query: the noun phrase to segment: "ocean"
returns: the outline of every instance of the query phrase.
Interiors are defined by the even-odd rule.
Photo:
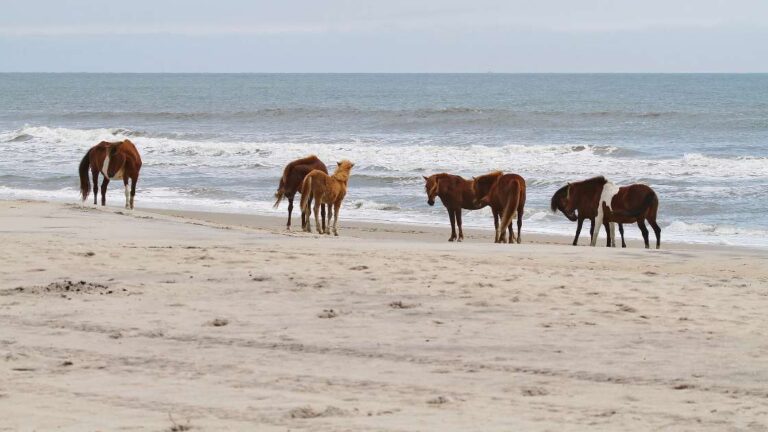
[[[659,196],[662,240],[768,247],[768,74],[0,74],[0,198],[25,198],[78,202],[77,165],[87,149],[102,140],[131,139],[141,152],[144,163],[137,189],[136,206],[286,215],[286,204],[274,211],[273,196],[284,164],[296,158],[315,153],[330,166],[344,157],[356,163],[340,218],[345,219],[436,225],[449,224],[443,206],[428,207],[421,176],[445,171],[469,177],[496,169],[521,174],[528,182],[528,198],[523,231],[574,235],[575,224],[547,209],[552,192],[567,182],[602,174],[619,185],[640,182],[651,185]],[[465,213],[465,226],[493,227],[489,209]],[[108,205],[123,206],[123,188],[116,185],[108,192]],[[627,237],[641,238],[637,226],[626,227]]]

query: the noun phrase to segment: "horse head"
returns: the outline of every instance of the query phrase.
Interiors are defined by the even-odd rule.
[[[122,142],[116,145],[110,146],[107,151],[109,152],[109,162],[106,168],[107,175],[110,179],[114,177],[124,166],[126,161],[126,157],[125,153],[121,152],[119,146]]]
[[[428,199],[427,201],[428,205],[433,206],[435,203],[435,197],[438,192],[439,181],[436,174],[429,177],[423,176],[425,183],[425,190],[427,194]]]
[[[562,187],[555,192],[551,199],[550,207],[553,212],[561,211],[569,220],[576,221],[577,217],[573,207],[573,195],[571,192],[572,186],[570,182],[567,185]]]

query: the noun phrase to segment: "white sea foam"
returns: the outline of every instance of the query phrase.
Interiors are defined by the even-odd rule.
[[[768,246],[767,232],[739,227],[735,224],[695,222],[702,208],[719,200],[736,198],[756,202],[766,198],[768,182],[768,156],[716,157],[692,153],[673,158],[623,157],[621,149],[611,146],[521,144],[452,146],[434,144],[425,139],[417,145],[371,140],[354,140],[333,142],[293,141],[198,141],[143,134],[120,128],[80,129],[29,126],[17,130],[0,132],[0,197],[78,201],[76,165],[87,148],[100,141],[129,138],[137,144],[144,162],[137,198],[137,208],[144,206],[283,215],[286,208],[272,209],[274,186],[286,161],[313,153],[325,160],[332,171],[334,160],[347,158],[356,162],[349,193],[343,212],[345,218],[419,224],[448,224],[444,208],[426,206],[421,175],[444,171],[469,176],[495,169],[518,172],[528,179],[529,195],[523,230],[573,235],[575,225],[546,209],[548,197],[555,188],[566,181],[604,174],[619,184],[639,180],[652,183],[662,197],[660,212],[664,239]],[[490,210],[465,213],[465,226],[489,228]],[[122,187],[110,190],[110,203],[121,203]],[[627,227],[629,238],[640,238],[638,229]],[[665,220],[676,219],[672,224],[663,225]],[[669,214],[667,209],[676,209],[679,213]]]

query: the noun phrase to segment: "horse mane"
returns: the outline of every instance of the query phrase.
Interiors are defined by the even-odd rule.
[[[603,185],[607,183],[608,181],[605,177],[601,175],[602,176],[598,176],[587,179],[582,181],[576,182],[572,182],[571,185],[587,185],[596,184]]]
[[[495,170],[485,174],[474,177],[475,181],[482,180],[483,180],[489,177],[498,177],[504,174],[503,173],[503,172],[499,170]]]

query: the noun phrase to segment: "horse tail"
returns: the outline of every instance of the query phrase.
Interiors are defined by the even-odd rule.
[[[285,168],[283,172],[282,176],[279,182],[278,188],[275,194],[276,201],[273,208],[277,208],[284,197],[284,190],[287,179],[289,172],[292,168],[292,164],[288,164]]]
[[[613,211],[613,213],[618,215],[636,218],[642,215],[652,207],[658,207],[658,198],[656,194],[652,189],[646,197],[642,204],[637,210],[633,211]]]
[[[303,181],[301,187],[301,208],[302,212],[308,212],[308,204],[310,199],[312,179],[312,176],[308,174]]]
[[[283,182],[281,178],[281,180],[279,186],[275,194],[276,201],[273,206],[273,208],[277,208],[282,200],[284,196]]]
[[[84,156],[81,161],[79,165],[80,189],[82,201],[85,201],[88,197],[90,193],[91,186],[90,185],[90,179],[88,174],[88,170],[90,163],[90,155],[91,149],[89,149]]]

